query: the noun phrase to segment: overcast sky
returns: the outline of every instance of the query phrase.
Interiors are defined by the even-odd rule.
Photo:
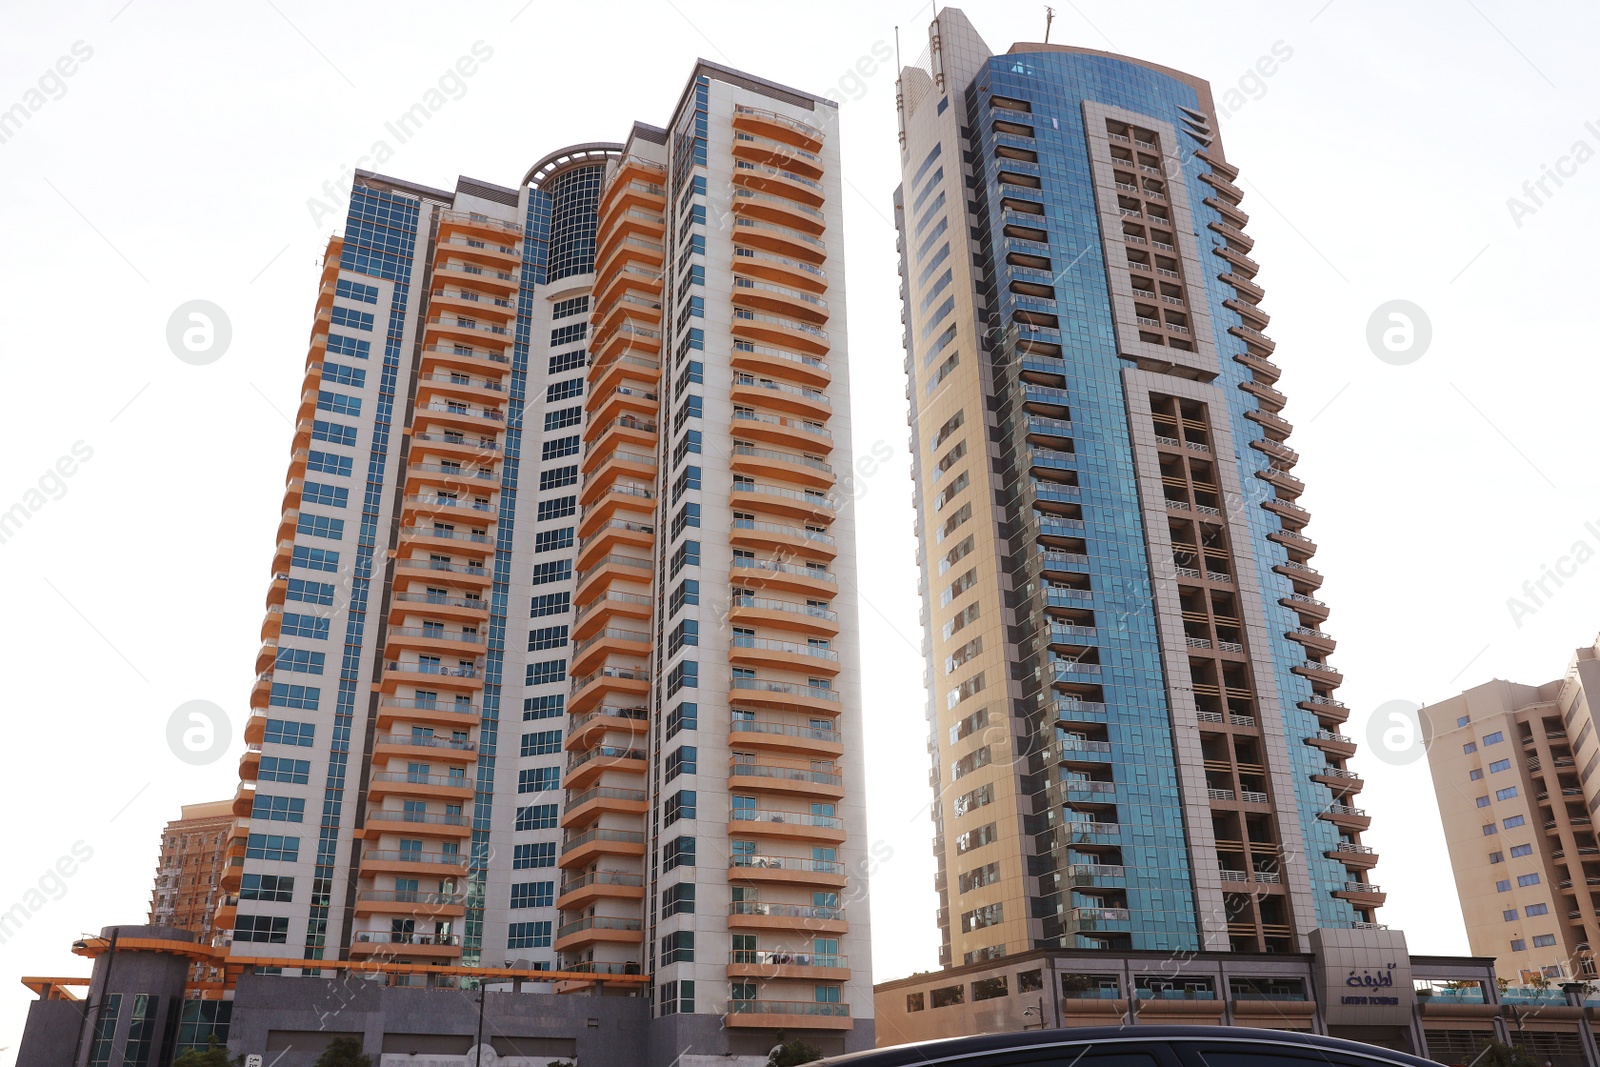
[[[0,511],[22,502],[32,517],[0,547],[9,763],[0,785],[13,830],[0,869],[0,910],[22,901],[30,918],[0,949],[0,1043],[15,1047],[29,999],[17,976],[88,972],[67,950],[81,932],[146,918],[160,829],[182,804],[231,796],[258,634],[322,246],[343,216],[342,175],[380,139],[391,143],[386,173],[450,189],[459,173],[511,186],[547,151],[574,142],[623,139],[632,119],[663,124],[698,55],[842,100],[853,405],[858,455],[885,441],[896,457],[865,483],[860,564],[873,837],[894,852],[872,885],[876,978],[895,978],[936,963],[919,628],[891,200],[898,177],[893,66],[879,64],[899,28],[907,61],[925,47],[928,5],[862,2],[754,3],[312,3],[307,0],[97,0],[85,4],[6,5],[0,17],[0,112],[22,103],[29,118],[0,143],[0,347],[10,368]],[[1545,682],[1600,630],[1600,559],[1575,565],[1534,604],[1521,589],[1583,544],[1600,550],[1594,455],[1596,205],[1600,196],[1600,84],[1593,7],[1505,0],[1238,0],[1230,2],[1063,0],[1051,40],[1134,54],[1208,78],[1227,108],[1220,130],[1246,198],[1309,508],[1356,736],[1386,700],[1432,701],[1492,677]],[[1365,750],[1354,764],[1365,773],[1387,923],[1406,929],[1414,952],[1467,951],[1425,765],[1389,766]],[[175,759],[165,737],[172,710],[196,698],[221,704],[235,722],[228,756],[198,768]],[[196,298],[216,303],[232,325],[228,351],[205,367],[179,361],[165,340],[172,311]],[[1380,361],[1366,342],[1369,317],[1392,299],[1417,304],[1432,329],[1427,350],[1406,366]],[[492,53],[403,145],[385,130],[479,42]],[[984,2],[966,9],[993,49],[1043,35],[1040,4]],[[80,841],[93,857],[59,883],[49,873]],[[1266,78],[1254,73],[1261,57],[1288,52]]]

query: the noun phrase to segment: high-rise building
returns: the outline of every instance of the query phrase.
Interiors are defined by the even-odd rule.
[[[152,894],[149,918],[150,925],[173,927],[193,931],[199,938],[210,940],[214,934],[213,921],[221,897],[224,845],[233,824],[233,801],[225,800],[181,806],[180,818],[168,822],[162,834],[159,861]]]
[[[1520,983],[1593,980],[1597,973],[1593,946],[1600,943],[1600,841],[1594,832],[1593,813],[1600,805],[1600,739],[1595,736],[1596,696],[1600,694],[1600,643],[1576,650],[1564,677],[1536,686],[1495,679],[1428,707],[1424,712],[1432,733],[1427,753],[1472,953],[1496,959],[1500,973],[1521,978]]]
[[[896,194],[928,678],[943,963],[969,964],[1037,948],[1306,952],[1316,929],[1372,926],[1380,902],[1352,756],[1322,600],[1284,405],[1236,169],[1225,158],[1210,89],[1202,79],[1137,59],[1059,45],[1019,44],[996,56],[958,9],[939,11],[923,58],[903,68],[899,89],[903,183]]]
[[[625,142],[580,144],[548,155],[513,189],[462,178],[453,192],[360,172],[343,234],[329,245],[311,334],[224,880],[231,958],[295,972],[302,961],[345,961],[395,973],[437,964],[452,981],[489,967],[554,991],[632,992],[649,998],[658,1048],[767,1052],[778,1029],[831,1051],[872,1045],[853,510],[838,481],[851,459],[837,115],[832,102],[701,61],[664,129],[636,124]]]

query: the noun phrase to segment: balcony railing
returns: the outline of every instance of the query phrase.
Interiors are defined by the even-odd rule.
[[[758,869],[778,869],[837,875],[845,874],[845,864],[840,861],[819,860],[796,857],[744,854],[736,854],[729,857],[729,867],[733,869],[753,868]]]
[[[786,824],[837,830],[842,830],[844,826],[843,818],[795,812],[772,811],[763,809],[736,808],[731,811],[731,821],[771,824]]]
[[[746,690],[794,695],[830,702],[839,702],[840,696],[838,692],[829,688],[755,678],[735,677],[730,680],[730,689]]]
[[[840,955],[823,955],[785,950],[733,950],[729,952],[728,964],[775,966],[793,966],[835,968],[848,968],[847,957]]]

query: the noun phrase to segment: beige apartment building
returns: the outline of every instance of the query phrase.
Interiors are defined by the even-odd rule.
[[[1600,693],[1600,643],[1576,650],[1564,677],[1536,686],[1495,679],[1424,709],[1431,732],[1428,757],[1461,905],[1473,954],[1496,958],[1499,973],[1521,983],[1590,980],[1598,975],[1593,946],[1600,941],[1600,840],[1594,832],[1594,813],[1600,806],[1600,738],[1596,737],[1592,694]]]

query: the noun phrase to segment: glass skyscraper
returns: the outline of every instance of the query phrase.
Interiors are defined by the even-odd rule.
[[[928,51],[902,71],[899,93],[903,182],[896,195],[928,673],[943,964],[969,964],[1034,949],[1305,952],[1313,929],[1370,927],[1380,903],[1351,754],[1323,603],[1281,394],[1235,168],[1226,161],[1205,81],[1129,57],[1053,45],[1021,45],[995,56],[959,10],[943,9],[931,27]]]

